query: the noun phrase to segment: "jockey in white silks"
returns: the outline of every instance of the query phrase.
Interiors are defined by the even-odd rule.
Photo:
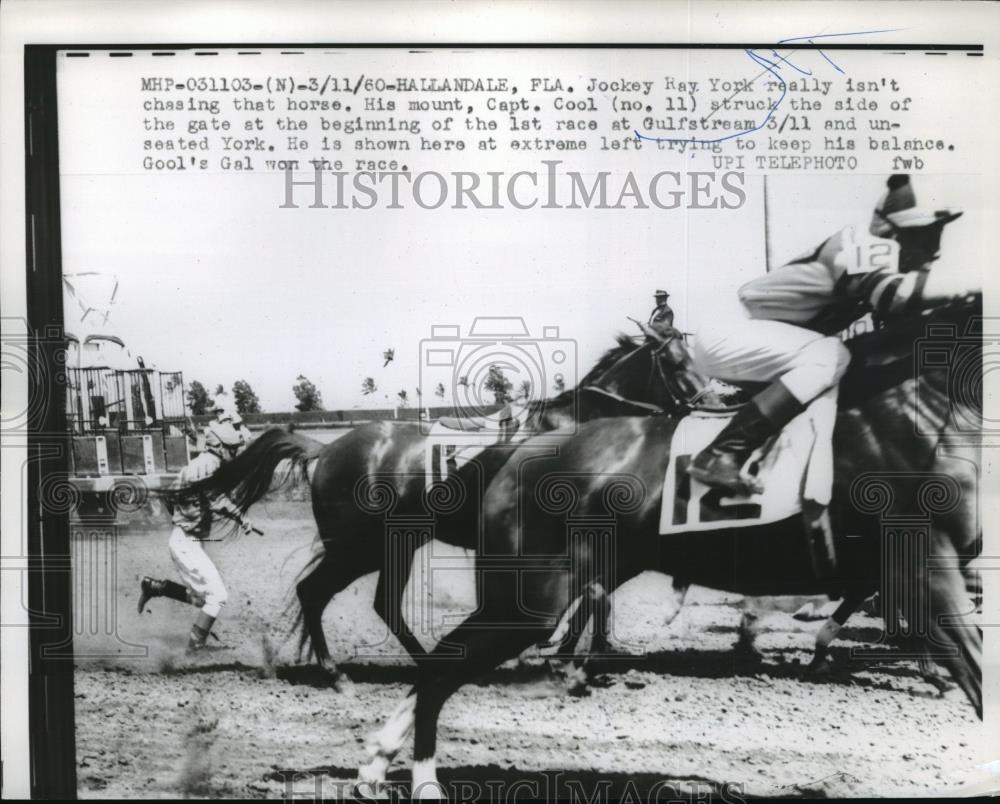
[[[228,597],[221,575],[215,564],[204,550],[203,542],[210,539],[214,513],[236,521],[247,534],[253,531],[253,525],[226,496],[220,495],[210,500],[203,497],[175,502],[172,513],[173,529],[168,542],[170,555],[183,583],[142,577],[137,609],[141,614],[149,600],[156,597],[165,597],[198,606],[201,610],[190,632],[188,651],[195,651],[204,647],[208,636]],[[235,455],[241,443],[239,436],[230,423],[213,421],[205,429],[205,450],[182,469],[172,488],[177,489],[210,476]]]
[[[936,264],[943,227],[961,215],[960,211],[918,208],[908,175],[894,175],[878,205],[868,234],[847,227],[825,241],[814,251],[744,285],[738,291],[746,319],[706,326],[699,332],[692,354],[699,371],[727,382],[766,381],[771,384],[743,406],[712,443],[693,459],[687,471],[697,480],[735,495],[762,491],[757,481],[741,470],[757,449],[809,406],[816,422],[829,422],[828,444],[836,412],[838,383],[849,365],[850,353],[836,334],[869,311],[879,319],[964,295],[971,289],[959,286],[960,277]],[[829,504],[829,490],[814,501],[821,506]],[[832,453],[828,473],[832,479]]]

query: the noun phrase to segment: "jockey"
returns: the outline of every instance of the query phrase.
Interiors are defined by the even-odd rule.
[[[249,430],[243,422],[242,418],[238,411],[234,410],[231,414],[231,423],[239,438],[239,444],[236,453],[239,454],[243,452],[252,440],[252,437]]]
[[[758,483],[740,472],[753,453],[809,405],[829,423],[835,419],[838,383],[847,368],[851,354],[836,334],[870,310],[879,317],[949,300],[968,291],[951,272],[929,269],[937,258],[942,229],[962,212],[919,208],[907,175],[893,175],[875,211],[869,235],[847,227],[825,241],[816,250],[742,286],[738,293],[748,319],[732,323],[713,324],[700,332],[692,353],[699,371],[725,381],[766,381],[771,384],[741,408],[713,442],[693,459],[687,471],[697,480],[735,495],[762,491]]]
[[[254,530],[252,524],[226,496],[219,496],[210,501],[204,498],[177,502],[172,512],[173,528],[168,544],[171,557],[184,584],[145,577],[140,582],[141,591],[137,608],[141,615],[149,599],[162,596],[197,606],[202,609],[190,633],[188,651],[195,651],[204,647],[209,633],[227,599],[227,593],[218,570],[203,548],[202,542],[209,538],[214,512],[237,522],[246,534]],[[177,489],[210,476],[235,455],[240,443],[240,437],[228,422],[212,422],[205,429],[205,450],[184,467],[172,488]]]
[[[667,302],[670,294],[664,290],[657,290],[654,296],[656,304],[650,315],[648,322],[649,326],[658,332],[664,329],[669,330],[673,329],[674,313]]]

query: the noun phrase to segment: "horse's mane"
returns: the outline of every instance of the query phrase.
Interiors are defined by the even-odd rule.
[[[981,337],[981,331],[966,331],[977,317],[981,326],[982,308],[982,296],[977,293],[933,308],[898,317],[879,330],[858,335],[846,340],[845,345],[850,349],[853,359],[870,364],[893,359],[904,353],[911,354],[916,340],[928,336],[930,325],[944,325],[955,329],[953,337],[962,338]]]
[[[572,403],[580,389],[592,384],[624,356],[638,347],[631,337],[623,333],[619,333],[615,336],[616,344],[605,352],[579,381],[575,387],[566,390],[551,398],[531,401],[528,412],[535,413],[541,410],[561,407]]]
[[[598,360],[586,375],[579,380],[578,387],[582,387],[590,384],[607,371],[624,356],[637,348],[637,344],[626,334],[620,332],[615,335],[616,345],[608,349]]]

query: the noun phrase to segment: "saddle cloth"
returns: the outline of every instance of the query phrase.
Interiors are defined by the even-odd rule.
[[[729,497],[687,475],[686,469],[692,458],[712,441],[732,417],[693,413],[680,421],[672,436],[669,461],[664,482],[659,533],[663,535],[765,524],[775,522],[801,512],[803,497],[825,505],[829,503],[832,484],[832,422],[818,421],[819,414],[810,408],[790,422],[777,437],[751,460],[756,462],[756,475],[763,488],[763,493]]]

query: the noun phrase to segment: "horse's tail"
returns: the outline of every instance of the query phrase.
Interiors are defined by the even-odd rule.
[[[274,426],[252,441],[248,447],[231,461],[224,464],[212,475],[179,488],[163,492],[163,496],[170,502],[205,495],[210,497],[224,493],[243,513],[269,491],[308,477],[307,464],[317,456],[324,444]],[[276,470],[284,462],[286,470],[276,486],[272,481]]]

